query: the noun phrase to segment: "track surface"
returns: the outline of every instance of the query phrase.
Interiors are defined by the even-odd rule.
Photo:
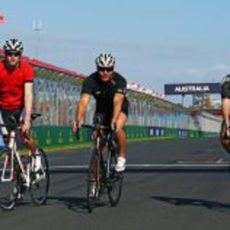
[[[125,176],[124,187],[121,202],[117,207],[110,208],[106,194],[102,197],[102,201],[96,209],[90,215],[86,209],[85,190],[86,192],[86,176],[84,172],[79,173],[74,171],[66,173],[51,173],[51,186],[48,201],[46,206],[36,207],[27,199],[20,205],[10,212],[6,212],[0,211],[0,229],[15,230],[25,230],[29,229],[38,230],[46,230],[50,229],[57,230],[87,229],[99,230],[146,229],[181,230],[179,229],[194,230],[205,229],[214,230],[218,229],[223,230],[230,228],[230,175],[227,171],[219,172],[206,171],[200,172],[182,170],[178,172],[168,170],[160,172],[150,171],[147,172],[139,170],[129,172],[128,168]],[[223,151],[217,139],[213,138],[206,138],[204,139],[189,139],[149,141],[128,144],[127,150],[129,164],[137,164],[141,167],[142,164],[199,164],[228,164],[230,156]],[[81,165],[87,165],[89,157],[89,149],[80,149],[63,152],[49,153],[50,167],[57,167]]]

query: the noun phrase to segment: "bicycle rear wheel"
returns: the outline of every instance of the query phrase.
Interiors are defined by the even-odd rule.
[[[0,160],[1,164],[1,169],[0,190],[0,205],[2,209],[7,210],[12,210],[14,207],[15,206],[18,195],[21,189],[21,181],[19,177],[19,168],[18,170],[16,166],[13,173],[13,178],[9,178],[11,177],[11,173],[10,171],[12,166],[11,165],[10,161],[11,161],[9,152],[6,150],[3,151],[2,150],[0,154],[1,156]],[[6,163],[6,169],[5,174],[3,179],[2,175],[2,172],[5,159],[7,161]],[[7,160],[6,159],[7,156]]]
[[[119,173],[115,171],[115,167],[117,160],[117,151],[115,148],[114,150],[109,152],[108,157],[107,167],[109,167],[107,171],[109,172],[107,184],[108,192],[108,196],[111,206],[116,206],[119,202],[121,197],[123,184],[123,172]]]
[[[31,177],[30,184],[30,192],[31,198],[34,203],[38,205],[42,205],[46,203],[49,189],[49,178],[50,180],[49,173],[49,169],[48,160],[46,155],[43,149],[39,148],[40,149],[37,149],[36,157],[38,156],[40,159],[40,165],[39,170],[37,170],[35,171],[36,166],[35,168],[36,161],[34,156],[31,156],[31,166],[30,179]],[[35,164],[32,163],[35,162]]]
[[[87,199],[88,211],[91,212],[95,206],[96,201],[99,199],[100,192],[101,178],[102,172],[101,174],[100,160],[101,160],[96,148],[95,147],[92,151],[91,159],[90,160],[87,178]]]

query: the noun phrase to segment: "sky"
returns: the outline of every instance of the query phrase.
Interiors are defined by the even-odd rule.
[[[94,1],[86,0],[82,1],[76,0],[57,1],[51,0],[0,0],[0,13],[6,17],[6,23],[0,26],[0,40],[1,46],[5,39],[16,37],[23,41],[25,49],[25,55],[41,59],[43,61],[88,75],[95,70],[94,59],[100,52],[110,52],[116,57],[116,70],[130,82],[139,82],[143,85],[160,92],[164,92],[164,84],[169,83],[214,82],[219,82],[224,76],[230,72],[230,15],[230,0],[157,0],[100,0]],[[36,27],[40,30],[35,31]]]

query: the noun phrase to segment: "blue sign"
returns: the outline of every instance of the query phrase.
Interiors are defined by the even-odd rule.
[[[189,95],[196,94],[201,94],[206,93],[213,94],[217,94],[221,92],[221,84],[219,83],[187,83],[183,84],[165,84],[165,92],[164,90],[165,95],[180,95],[191,94]]]

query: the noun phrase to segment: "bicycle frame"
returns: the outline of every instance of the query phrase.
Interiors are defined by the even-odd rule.
[[[10,154],[5,156],[3,168],[1,177],[1,181],[4,182],[8,182],[13,180],[14,178],[14,166],[15,166],[14,162],[15,158],[17,162],[21,171],[22,176],[26,183],[27,184],[25,184],[28,188],[30,184],[30,164],[28,164],[26,170],[25,169],[23,164],[19,153],[17,150],[17,146],[15,138],[16,137],[16,133],[15,131],[11,131],[10,134],[8,148],[10,150]],[[10,161],[10,173],[9,177],[6,176],[7,168],[7,167],[9,164],[9,159]]]
[[[112,128],[101,125],[82,125],[82,127],[93,129],[96,133],[96,136],[94,140],[94,147],[91,154],[91,159],[89,165],[88,177],[87,184],[87,193],[88,211],[92,212],[96,202],[100,199],[100,195],[103,193],[104,189],[107,189],[108,196],[111,206],[116,206],[120,200],[122,188],[123,177],[123,173],[116,172],[115,167],[116,162],[117,158],[117,148],[115,142],[116,142],[114,130],[110,130]],[[77,137],[79,137],[79,133],[78,131]],[[109,132],[102,132],[107,131]]]
[[[107,156],[106,173],[106,178],[109,178],[110,172],[110,165],[111,155],[111,151],[109,151],[111,147],[110,147],[112,143],[111,142],[111,137],[112,135],[110,133],[105,135],[106,139],[105,139],[103,135],[102,130],[96,130],[100,132],[99,133],[96,139],[96,147],[98,151],[97,151],[99,154],[103,162],[101,163],[103,163],[103,167],[104,167],[104,163],[105,163],[103,154],[100,148],[102,146],[100,146],[103,141],[104,143],[103,142],[104,146],[102,147],[107,149]]]
[[[12,118],[12,122],[6,124],[0,124],[0,127],[8,128],[12,131],[2,132],[5,130],[2,128],[1,132],[3,135],[7,135],[7,143],[2,151],[2,171],[0,174],[1,189],[0,192],[0,207],[6,210],[12,210],[18,201],[22,199],[25,192],[29,193],[33,202],[38,205],[41,205],[46,203],[49,186],[49,169],[48,160],[46,154],[42,149],[37,146],[33,146],[36,148],[34,152],[28,144],[27,147],[29,147],[28,153],[25,157],[21,156],[20,152],[17,148],[17,139],[18,135],[25,140],[30,140],[29,135],[26,135],[21,132],[21,123],[17,123],[13,116]],[[32,121],[42,115],[35,113],[30,116]]]

